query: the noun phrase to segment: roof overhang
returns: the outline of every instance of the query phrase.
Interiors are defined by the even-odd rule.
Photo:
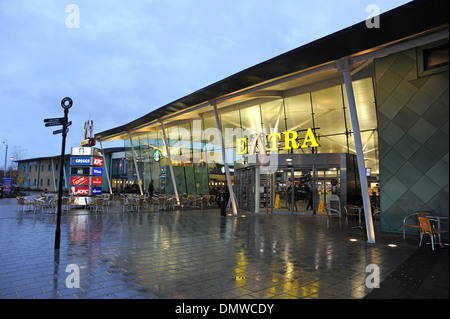
[[[241,107],[246,103],[258,104],[262,101],[281,98],[292,92],[297,92],[319,82],[342,81],[335,61],[348,56],[353,61],[352,68],[353,75],[368,70],[373,59],[409,48],[448,38],[448,13],[449,5],[448,1],[434,0],[416,0],[380,15],[380,28],[368,28],[365,21],[329,35],[244,70],[159,108],[127,124],[96,134],[95,139],[102,141],[129,138],[128,132],[133,136],[146,132],[161,129],[160,121],[164,121],[166,127],[198,118],[200,119],[211,111],[210,101],[214,100],[217,104],[219,113],[227,108],[234,107]]]

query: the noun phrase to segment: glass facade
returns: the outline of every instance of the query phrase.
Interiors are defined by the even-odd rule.
[[[242,161],[255,148],[255,152],[263,152],[275,154],[342,153],[355,154],[353,134],[344,83],[319,89],[310,92],[286,96],[264,96],[260,98],[243,98],[230,101],[218,105],[218,111],[226,152],[227,164],[233,169],[235,161]],[[202,185],[207,180],[210,188],[226,186],[220,139],[217,130],[214,109],[210,105],[185,112],[164,122],[166,136],[173,167],[187,167],[202,168],[202,177],[198,177]],[[128,176],[128,184],[138,183],[134,162],[135,159],[139,172],[139,179],[144,190],[148,188],[149,183],[153,179],[156,191],[164,192],[167,179],[169,175],[167,153],[160,123],[148,126],[132,135],[132,145],[129,139],[125,140],[126,163]],[[376,177],[379,173],[377,123],[373,81],[371,76],[353,82],[366,167],[371,169],[371,174]],[[293,143],[310,146],[305,141],[308,128],[313,132],[319,147],[292,147]],[[192,175],[189,169],[182,172],[178,168],[176,182],[185,185]],[[241,152],[238,140],[243,138],[247,138],[246,143],[247,152]],[[268,139],[268,134],[280,133],[273,145]],[[251,144],[252,136],[263,133],[259,143]],[[192,189],[182,185],[180,191],[189,193]],[[203,192],[209,191],[204,187]],[[132,153],[134,149],[135,158]]]

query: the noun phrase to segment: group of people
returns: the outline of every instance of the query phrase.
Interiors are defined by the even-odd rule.
[[[287,189],[288,205],[288,209],[291,210],[292,206],[293,204],[296,212],[297,210],[298,212],[297,201],[300,200],[299,196],[298,187],[294,184],[293,188],[291,182],[291,186],[290,184]],[[312,211],[313,207],[313,189],[312,184],[308,183],[305,188],[307,203],[306,210],[307,212],[310,208]],[[294,196],[292,196],[292,192],[294,192]],[[294,199],[294,202],[291,201]]]

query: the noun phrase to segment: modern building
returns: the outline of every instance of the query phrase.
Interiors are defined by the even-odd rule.
[[[307,208],[304,199],[309,182],[313,185],[314,213],[328,205],[331,195],[338,195],[341,209],[346,203],[359,203],[366,212],[373,212],[369,195],[379,195],[382,231],[402,232],[402,218],[416,211],[427,211],[437,215],[448,216],[449,117],[448,80],[448,2],[437,0],[411,2],[374,18],[354,25],[249,68],[161,107],[131,122],[94,135],[97,141],[124,140],[128,179],[140,185],[142,193],[152,179],[160,192],[174,193],[178,198],[182,193],[208,193],[223,185],[232,195],[230,201],[234,214],[239,208],[253,212],[269,212],[279,210],[294,210],[291,200],[297,200],[300,209]],[[366,214],[369,243],[374,241],[371,214]],[[289,193],[291,182],[298,187],[297,194]]]
[[[32,190],[45,190],[49,192],[57,192],[59,188],[60,161],[61,155],[56,156],[42,157],[17,160],[18,166],[18,176],[15,182],[16,186]],[[113,148],[104,148],[105,158],[105,162],[104,167],[108,169],[109,176],[107,176],[107,172],[103,169],[102,176],[102,183],[101,187],[103,192],[110,192],[108,181],[108,177],[111,177],[111,185],[112,191],[119,191],[126,186],[126,165],[124,148],[120,147]],[[70,176],[76,174],[71,171],[71,159],[72,153],[65,154],[65,161],[63,177],[63,189],[68,189],[70,185]]]

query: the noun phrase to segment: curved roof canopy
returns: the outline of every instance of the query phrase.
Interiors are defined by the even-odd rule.
[[[427,43],[415,41],[426,36],[429,42],[448,37],[448,16],[449,2],[438,0],[416,0],[380,15],[380,28],[368,28],[365,21],[329,35],[244,70],[159,108],[127,124],[95,134],[95,138],[100,141],[129,138],[128,133],[135,135],[152,129],[160,129],[159,121],[166,123],[172,120],[181,121],[202,118],[202,114],[211,110],[210,101],[216,101],[220,114],[221,108],[244,105],[250,101],[254,104],[261,100],[275,99],[285,96],[288,91],[307,87],[318,82],[342,80],[336,64],[337,60],[348,56],[353,60],[352,73],[363,72],[374,58],[415,46]],[[410,43],[409,47],[404,44]]]

